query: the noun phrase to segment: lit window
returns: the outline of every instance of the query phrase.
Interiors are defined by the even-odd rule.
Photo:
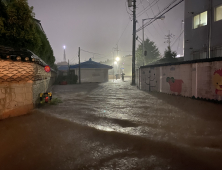
[[[196,16],[194,16],[194,29],[198,28],[199,24],[200,19],[199,21],[199,15]]]
[[[193,24],[193,28],[195,29],[199,27],[207,25],[207,11],[206,11],[202,13],[195,16],[194,15]]]
[[[218,7],[217,7],[215,11],[215,21],[217,21],[222,20],[222,5]]]

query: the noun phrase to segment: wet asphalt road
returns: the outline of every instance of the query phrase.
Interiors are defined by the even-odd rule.
[[[57,105],[48,105],[34,110],[31,114],[15,118],[11,118],[0,122],[0,170],[45,170],[50,169],[57,170],[113,170],[169,170],[206,170],[222,169],[222,105],[205,102],[177,96],[173,96],[154,92],[150,93],[138,90],[135,86],[130,86],[130,80],[127,78],[125,82],[118,80],[114,82],[102,83],[93,83],[78,85],[54,86],[53,97],[59,97],[63,102]]]

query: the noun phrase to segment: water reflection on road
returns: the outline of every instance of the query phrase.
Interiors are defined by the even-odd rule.
[[[130,145],[130,147],[140,147],[129,151],[122,148],[118,152],[118,148],[114,153],[108,153],[112,157],[98,166],[102,169],[114,165],[120,164],[121,169],[148,168],[155,169],[176,169],[174,168],[192,169],[192,167],[207,169],[216,169],[222,166],[222,164],[219,158],[222,158],[222,122],[221,105],[194,100],[177,96],[172,96],[155,92],[148,93],[139,90],[134,86],[130,85],[129,79],[124,82],[120,80],[115,80],[115,82],[101,83],[103,84],[91,83],[79,85],[55,86],[54,91],[55,96],[61,98],[63,102],[59,105],[47,107],[39,110],[61,119],[68,120],[72,122],[106,132],[117,132],[118,136],[116,140],[124,138],[126,134],[130,138],[129,143],[133,140],[136,144]],[[107,155],[105,153],[107,149],[102,148],[104,153],[96,154],[94,149],[89,149],[97,157],[102,156],[97,160],[106,159]],[[178,159],[182,155],[182,159],[187,159],[190,163],[179,162],[169,163],[174,159]],[[145,151],[155,153],[155,155],[151,155],[143,157]],[[135,151],[140,152],[134,155]],[[117,155],[121,153],[121,158]],[[109,135],[111,138],[116,136]],[[135,135],[139,137],[134,139]],[[114,150],[114,145],[112,149],[107,150]]]

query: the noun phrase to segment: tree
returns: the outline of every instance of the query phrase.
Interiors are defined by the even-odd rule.
[[[38,35],[37,34],[35,24],[33,18],[34,18],[33,7],[29,7],[27,1],[28,0],[16,0],[9,2],[6,8],[7,17],[4,25],[3,40],[2,44],[14,47],[15,48],[24,48],[32,49],[40,46],[40,39]]]
[[[28,49],[32,51],[43,60],[52,67],[54,65],[55,59],[53,55],[53,51],[49,42],[44,32],[40,28],[37,22],[34,18],[33,7],[29,7],[27,0],[4,0],[0,0],[0,45],[13,47],[14,48],[24,48]]]
[[[177,53],[175,51],[171,51],[171,50],[170,46],[168,46],[164,53],[164,58],[168,61],[175,61],[176,59]]]
[[[160,53],[157,47],[154,42],[149,40],[150,39],[146,39],[144,42],[144,51],[146,51],[146,55],[145,57],[142,53],[143,46],[141,43],[138,47],[136,51],[136,63],[137,67],[139,67],[143,65],[146,65],[152,62],[157,60],[158,58],[159,60]]]

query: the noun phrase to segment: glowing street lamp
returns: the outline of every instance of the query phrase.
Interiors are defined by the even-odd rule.
[[[115,61],[114,64],[117,64],[117,61]]]
[[[66,61],[66,56],[65,52],[66,46],[65,45],[63,46],[64,50],[64,61]]]
[[[116,61],[119,61],[121,59],[118,57],[116,57]]]

